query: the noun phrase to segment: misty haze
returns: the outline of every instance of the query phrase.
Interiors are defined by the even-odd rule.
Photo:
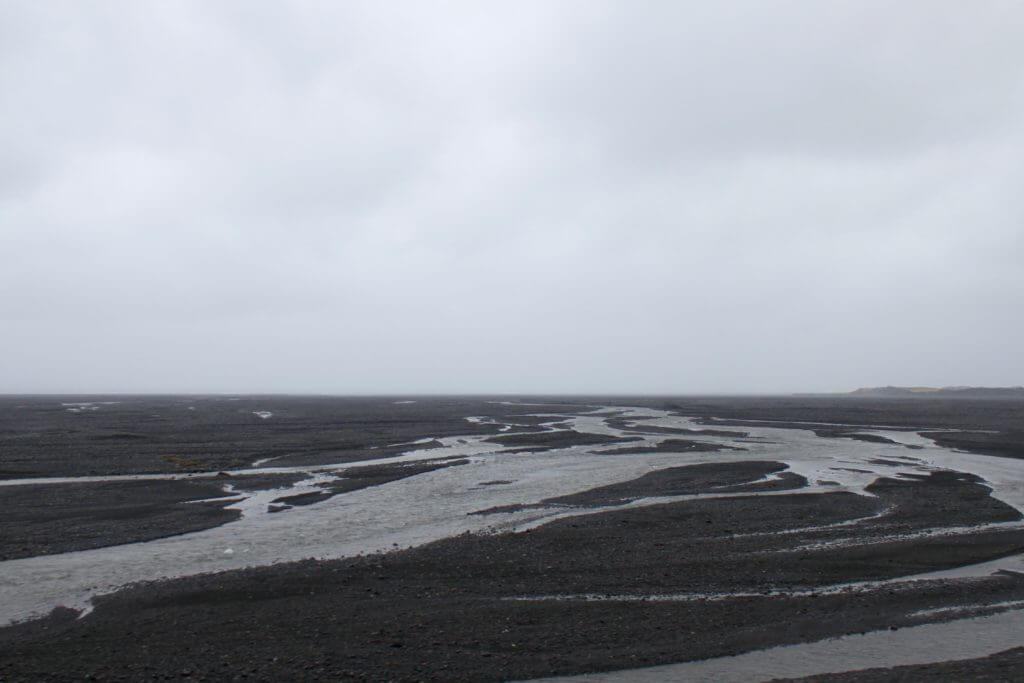
[[[1015,680],[1024,678],[1024,45],[1024,7],[1017,2],[740,0],[718,3],[607,0],[362,2],[0,0],[0,547],[0,682],[165,679],[287,681],[763,681]]]

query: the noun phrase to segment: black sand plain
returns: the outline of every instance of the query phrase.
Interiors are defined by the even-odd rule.
[[[520,533],[463,535],[407,550],[346,560],[301,562],[142,584],[102,598],[85,619],[63,608],[42,619],[0,629],[0,680],[504,680],[618,669],[712,657],[832,636],[923,623],[919,610],[1024,599],[1024,577],[1007,573],[968,581],[928,581],[864,591],[828,591],[836,583],[881,580],[1024,552],[1024,530],[997,530],[929,536],[907,535],[925,529],[962,527],[1020,519],[1017,511],[990,496],[988,488],[973,475],[951,472],[876,480],[871,498],[844,492],[807,494],[795,477],[778,476],[771,499],[743,494],[763,486],[765,473],[784,475],[783,465],[753,458],[746,462],[675,468],[548,503],[581,505],[589,511]],[[1024,402],[805,398],[545,397],[546,406],[493,404],[479,398],[344,399],[311,397],[124,397],[123,403],[74,414],[58,404],[118,398],[7,397],[0,400],[0,470],[5,478],[121,473],[191,472],[201,477],[163,487],[159,500],[144,488],[106,491],[100,485],[58,484],[0,489],[7,515],[0,524],[8,552],[32,555],[134,540],[128,532],[149,522],[148,538],[230,521],[219,503],[204,503],[194,520],[174,511],[187,500],[205,499],[212,478],[269,457],[276,463],[356,462],[402,451],[389,445],[432,437],[472,434],[499,436],[497,424],[465,422],[467,414],[507,418],[539,412],[575,414],[595,405],[647,406],[710,418],[730,431],[771,419],[814,431],[824,423],[966,430],[978,437],[971,447],[1011,458],[1023,452]],[[968,672],[977,680],[1000,680],[1021,661],[1017,652],[979,660],[851,674],[834,680],[909,680]],[[735,488],[735,497],[684,501],[627,509],[601,509],[636,496],[696,493],[722,486]],[[385,486],[396,473],[369,469],[364,484]],[[253,411],[271,410],[278,419],[262,420]],[[828,546],[855,533],[858,542]],[[688,600],[652,600],[683,593]],[[56,487],[80,487],[71,495]]]

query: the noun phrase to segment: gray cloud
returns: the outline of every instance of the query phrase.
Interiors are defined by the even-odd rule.
[[[996,0],[981,3],[763,2],[699,3],[541,2],[493,3],[3,3],[0,15],[0,391],[659,392],[838,390],[868,384],[1015,384],[1024,382],[1023,346],[1024,88],[1021,6]]]

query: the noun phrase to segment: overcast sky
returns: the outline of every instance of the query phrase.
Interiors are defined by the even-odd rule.
[[[1024,4],[1015,1],[526,2],[0,1],[0,392],[776,392],[848,390],[863,385],[1022,384],[1024,376]]]

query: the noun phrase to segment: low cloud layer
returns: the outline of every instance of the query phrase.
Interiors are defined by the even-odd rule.
[[[0,392],[762,392],[843,390],[873,384],[1024,384],[1024,7],[1015,2],[568,2],[43,3],[14,0],[0,5]]]

